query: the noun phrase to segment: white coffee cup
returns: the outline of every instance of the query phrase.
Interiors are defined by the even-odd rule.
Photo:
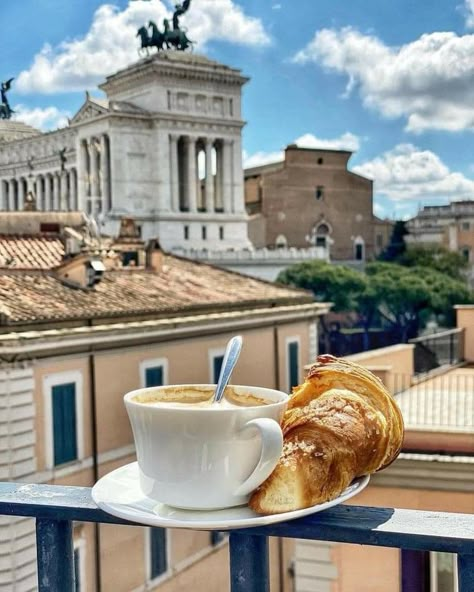
[[[287,406],[288,395],[280,391],[259,387],[231,386],[237,396],[247,394],[266,400],[269,404],[253,406],[228,406],[217,404],[205,407],[194,405],[153,404],[137,401],[137,397],[143,401],[158,391],[165,390],[170,387],[155,387],[133,391],[125,395],[124,400],[131,424],[135,442],[139,470],[140,486],[145,496],[154,500],[177,508],[207,510],[220,509],[246,504],[250,495],[273,471],[282,452],[283,440],[280,423]],[[193,388],[214,390],[214,385],[175,385],[171,388]]]

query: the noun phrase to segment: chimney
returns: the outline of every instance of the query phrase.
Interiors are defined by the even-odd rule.
[[[159,272],[163,270],[164,255],[160,247],[158,239],[153,239],[148,242],[146,253],[146,267],[147,269],[155,272]]]

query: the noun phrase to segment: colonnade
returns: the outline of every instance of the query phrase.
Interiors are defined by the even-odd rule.
[[[234,182],[235,159],[240,148],[234,140],[225,139],[203,138],[187,136],[170,135],[170,167],[171,189],[171,211],[176,212],[220,212],[229,213],[240,211],[243,205],[236,203],[237,196],[233,192]]]
[[[78,180],[76,168],[72,168],[61,171],[24,176],[16,178],[4,179],[0,180],[0,208],[9,211],[23,210],[29,192],[34,195],[36,202],[36,209],[44,211],[78,210]]]
[[[79,158],[78,166],[79,174],[79,191],[83,202],[80,206],[89,214],[96,215],[96,214],[109,211],[112,207],[111,187],[110,148],[110,141],[106,133],[98,136],[94,136],[80,141]]]

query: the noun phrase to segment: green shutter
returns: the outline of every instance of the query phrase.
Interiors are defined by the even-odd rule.
[[[166,572],[167,568],[166,536],[166,530],[163,528],[150,528],[150,564],[151,568],[150,579],[154,579]]]
[[[289,370],[289,385],[290,389],[299,384],[299,346],[298,342],[291,342],[288,346]]]
[[[217,383],[220,373],[223,362],[224,356],[217,356],[213,358],[213,383]]]
[[[145,386],[148,387],[161,386],[164,384],[163,369],[162,365],[156,367],[146,368],[145,373]]]
[[[54,466],[70,462],[77,459],[76,410],[76,386],[74,382],[69,384],[57,385],[52,388],[53,435],[54,449]]]

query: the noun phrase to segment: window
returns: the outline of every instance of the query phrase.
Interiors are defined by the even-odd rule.
[[[326,237],[324,236],[317,236],[316,239],[316,246],[326,248],[327,244]]]
[[[53,386],[51,395],[52,401],[53,423],[54,457],[54,465],[57,466],[77,459],[76,410],[76,385],[73,383],[59,385]]]
[[[318,158],[318,162],[317,160],[318,165],[322,165],[323,163],[323,158],[319,157],[321,158]]]
[[[224,228],[225,227],[221,226],[219,228],[219,238],[220,240],[224,240]]]
[[[457,560],[456,555],[443,552],[430,552],[430,592],[457,592],[458,588],[457,567]]]
[[[186,225],[184,227],[184,238],[185,240],[189,240],[189,227],[190,226]]]
[[[206,226],[202,226],[201,230],[202,234],[202,240],[206,240],[207,238],[207,230]]]
[[[465,247],[461,249],[461,253],[465,261],[469,262],[470,260],[470,249],[469,247]]]
[[[219,348],[217,349],[211,349],[208,354],[209,358],[209,382],[212,384],[216,384],[218,380],[223,361],[225,350],[225,348]]]
[[[149,529],[149,579],[153,580],[167,572],[168,562],[166,531],[164,528],[155,527]]]
[[[358,262],[359,261],[363,260],[363,245],[359,243],[355,245],[355,258]]]
[[[232,97],[229,101],[229,113],[232,118],[234,115],[234,106]]]
[[[379,233],[376,236],[376,245],[378,248],[382,248],[383,244],[383,235]]]
[[[469,231],[470,229],[470,223],[468,222],[463,222],[462,225],[462,230],[465,231]]]
[[[138,266],[139,262],[139,258],[138,253],[137,251],[128,251],[122,253],[122,264],[124,267],[133,266]]]
[[[78,371],[73,371],[48,375],[43,380],[43,389],[45,400],[45,445],[46,466],[51,469],[55,467],[81,459],[83,454],[82,374]]]
[[[213,359],[213,383],[217,383],[219,377],[224,357],[223,355],[221,356],[215,356]]]
[[[142,388],[146,388],[158,386],[162,386],[168,383],[168,364],[166,359],[161,358],[159,359],[146,360],[140,363],[140,380]]]
[[[299,367],[299,338],[291,338],[287,340],[287,366],[288,388],[289,392],[295,386],[299,385],[299,374],[300,376]]]
[[[324,197],[324,186],[317,186],[316,191],[316,199],[318,200],[322,200]]]

